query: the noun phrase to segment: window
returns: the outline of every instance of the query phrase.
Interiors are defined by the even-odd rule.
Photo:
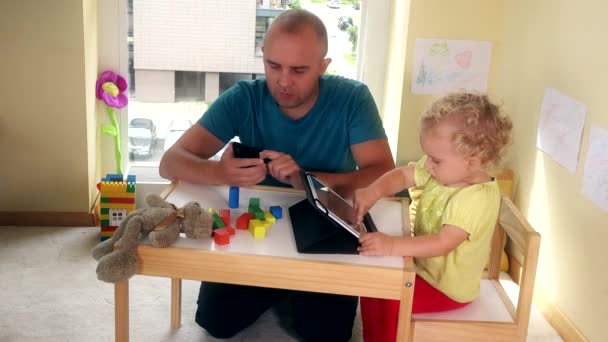
[[[158,0],[119,0],[115,2],[100,2],[100,46],[113,46],[122,41],[120,55],[100,56],[100,65],[122,66],[113,68],[123,74],[129,83],[129,106],[123,112],[127,117],[122,120],[123,155],[129,156],[126,170],[135,169],[139,181],[159,180],[157,167],[164,151],[178,139],[183,130],[174,128],[177,124],[181,129],[185,123],[194,124],[217,97],[240,79],[256,79],[264,74],[261,48],[265,32],[276,16],[288,9],[301,7],[318,15],[324,22],[328,30],[329,46],[328,56],[333,60],[326,72],[356,79],[360,73],[357,52],[362,13],[359,0],[326,1],[322,0],[301,1],[297,0],[188,0],[177,2]],[[134,123],[144,121],[153,122],[154,130]],[[388,0],[382,0],[377,2],[388,3]]]
[[[110,222],[109,226],[119,226],[120,224],[126,217],[127,216],[126,209],[110,209],[109,212],[109,216]]]

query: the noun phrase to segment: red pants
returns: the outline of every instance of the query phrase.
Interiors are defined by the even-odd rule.
[[[396,341],[399,307],[400,302],[397,300],[392,300],[362,297],[361,296],[360,301],[364,341],[367,342],[392,342]],[[412,313],[421,313],[447,311],[463,307],[471,302],[463,303],[457,302],[451,299],[440,291],[436,289],[423,279],[416,275],[413,299]]]

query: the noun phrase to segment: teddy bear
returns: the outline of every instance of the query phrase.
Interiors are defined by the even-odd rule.
[[[105,282],[114,283],[128,279],[136,273],[137,264],[136,247],[142,238],[148,237],[152,246],[157,247],[166,247],[172,245],[177,239],[181,232],[185,233],[186,237],[196,239],[202,239],[211,237],[213,220],[212,216],[196,202],[189,202],[184,207],[179,209],[156,194],[148,194],[146,198],[147,208],[138,209],[132,212],[122,221],[112,237],[100,243],[93,248],[92,255],[98,262],[96,271],[98,279]]]

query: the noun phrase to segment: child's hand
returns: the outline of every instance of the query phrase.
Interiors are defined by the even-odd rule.
[[[359,255],[376,256],[390,256],[392,253],[393,245],[395,242],[395,238],[381,233],[367,233],[362,235],[359,239],[360,246],[358,247]]]
[[[369,187],[365,187],[367,188],[358,189],[354,192],[353,197],[353,205],[355,210],[356,218],[356,223],[359,224],[363,221],[363,217],[369,210],[378,199],[378,197],[373,189]]]

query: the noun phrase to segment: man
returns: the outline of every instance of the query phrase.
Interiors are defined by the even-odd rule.
[[[277,17],[266,33],[263,47],[265,79],[239,82],[219,97],[197,123],[186,132],[164,155],[160,164],[160,173],[164,178],[211,185],[224,184],[246,186],[261,183],[303,189],[299,174],[301,168],[311,172],[345,196],[350,196],[355,189],[367,185],[394,166],[387,140],[375,104],[367,87],[358,82],[340,77],[323,75],[332,59],[325,58],[327,51],[327,32],[321,20],[306,10],[289,10]],[[221,338],[231,337],[254,322],[261,314],[286,295],[291,301],[294,330],[307,341],[349,341],[357,305],[357,297],[333,295],[211,283],[201,283],[196,321],[212,335]],[[235,136],[239,136],[242,143],[261,149],[260,158],[238,159],[233,157],[232,144],[229,144],[220,161],[208,160]],[[271,159],[268,165],[264,164],[263,158]]]

